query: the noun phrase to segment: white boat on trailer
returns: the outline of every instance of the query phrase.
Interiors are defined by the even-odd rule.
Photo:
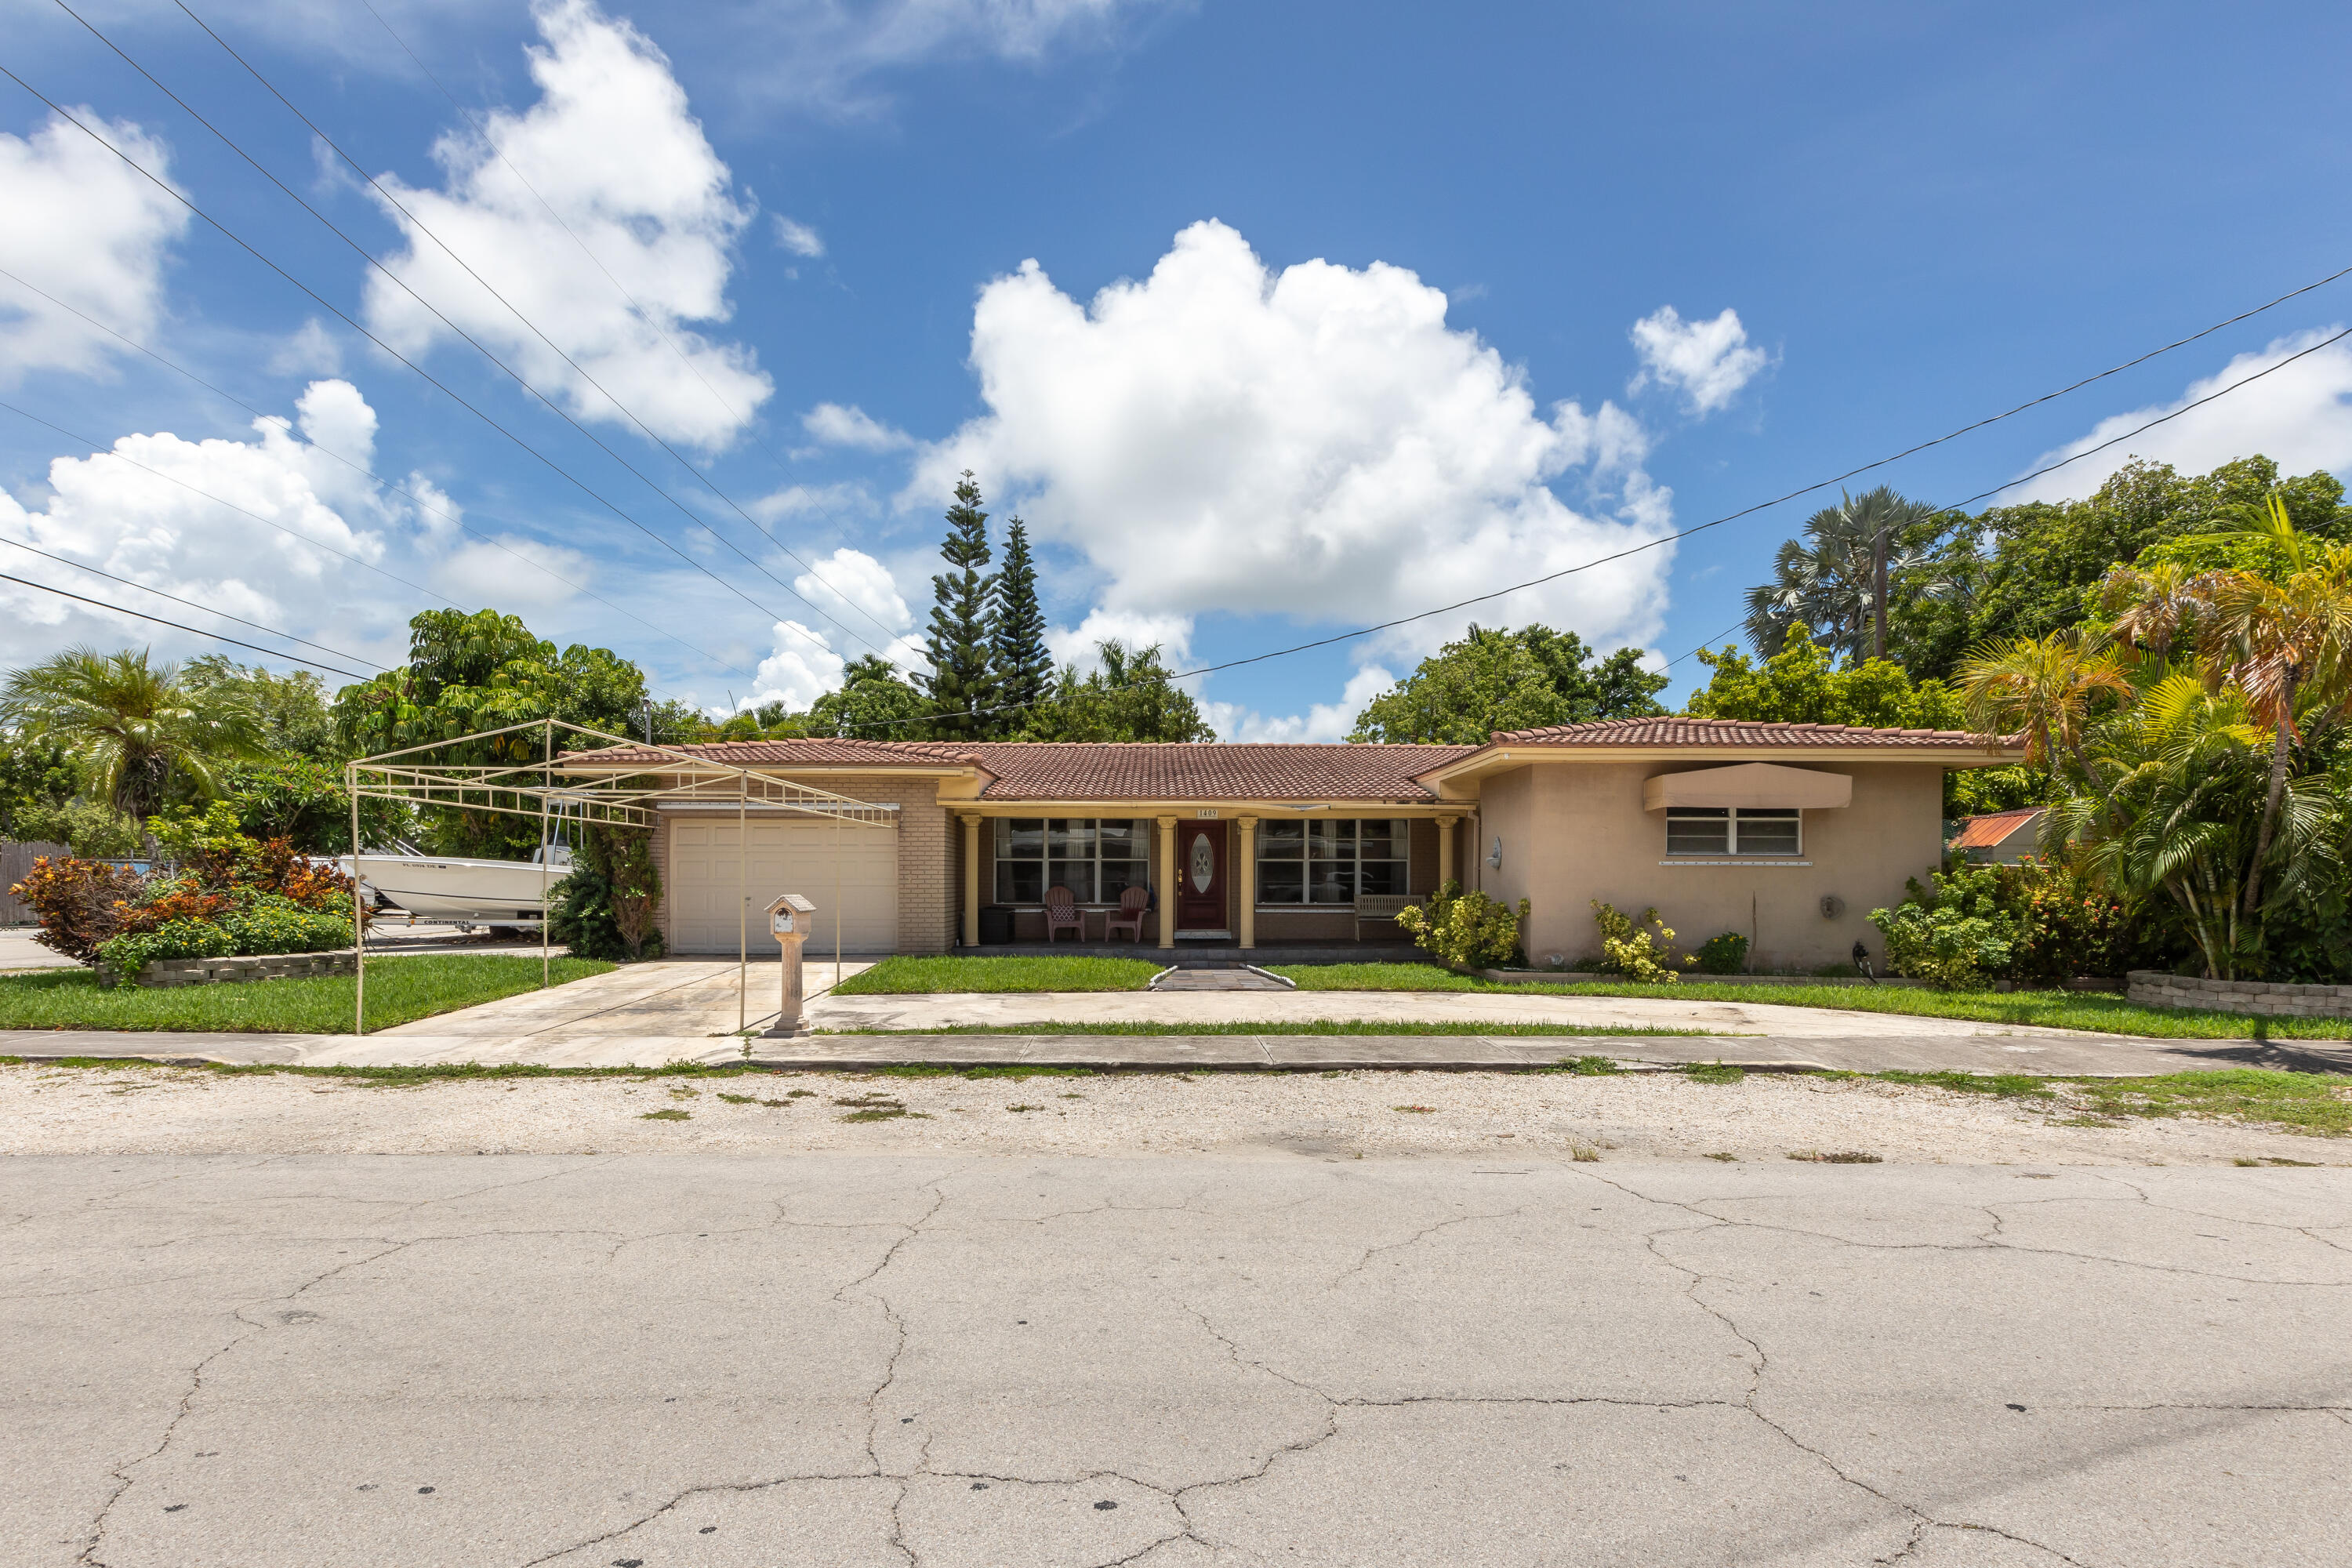
[[[560,844],[535,851],[530,860],[517,861],[373,851],[352,857],[338,857],[336,866],[347,875],[354,875],[377,900],[414,917],[464,925],[536,926],[544,919],[544,901],[570,873],[572,856],[569,847]]]

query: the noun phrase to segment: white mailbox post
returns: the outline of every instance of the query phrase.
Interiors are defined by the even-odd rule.
[[[816,905],[803,896],[789,892],[782,895],[767,909],[772,931],[782,948],[782,1002],[776,1024],[766,1033],[772,1037],[792,1037],[801,1033],[803,994],[803,945],[813,928]]]

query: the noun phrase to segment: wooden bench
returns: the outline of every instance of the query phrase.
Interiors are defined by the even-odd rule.
[[[1381,895],[1358,894],[1353,902],[1357,940],[1363,939],[1362,926],[1368,921],[1394,921],[1400,912],[1423,901],[1419,895]]]

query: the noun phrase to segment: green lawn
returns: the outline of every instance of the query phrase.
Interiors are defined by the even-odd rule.
[[[1170,1023],[1143,1021],[1081,1022],[1029,1022],[1003,1025],[961,1025],[916,1029],[854,1029],[816,1031],[827,1035],[892,1036],[971,1035],[1165,1037],[1351,1036],[1582,1037],[1650,1037],[1716,1035],[1717,1031],[1678,1027],[1648,1027],[1517,1022],[1296,1019],[1256,1022]]]
[[[835,988],[835,994],[1126,991],[1141,990],[1165,965],[1147,960],[1093,956],[895,956],[851,977]]]
[[[0,976],[0,1029],[80,1029],[348,1034],[352,1023],[354,982],[351,976],[288,979],[167,989],[110,989],[100,987],[91,971],[78,969]],[[464,954],[391,958],[369,963],[367,973],[367,1026],[375,1030],[538,988],[542,974],[540,959],[515,955]],[[610,963],[566,958],[554,961],[553,976],[558,984],[611,971]]]
[[[1268,966],[1307,991],[1403,991],[1640,997],[1784,1005],[1951,1018],[2176,1038],[2248,1038],[2255,1033],[2255,1019],[2232,1013],[2145,1008],[2109,994],[2065,992],[1937,992],[1927,988],[1817,985],[1798,980],[1646,985],[1629,983],[1497,983],[1416,963]],[[2267,1034],[2275,1038],[2331,1039],[2352,1037],[2352,1020],[2267,1020]]]

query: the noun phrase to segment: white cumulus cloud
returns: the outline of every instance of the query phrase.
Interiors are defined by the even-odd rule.
[[[1767,365],[1769,357],[1763,349],[1751,345],[1736,310],[1727,308],[1713,319],[1685,321],[1671,304],[1637,321],[1630,333],[1643,366],[1628,389],[1636,393],[1652,382],[1683,392],[1695,413],[1705,416],[1723,408]]]
[[[988,412],[921,455],[901,506],[936,505],[963,468],[1029,520],[1034,532],[1081,553],[1099,576],[1105,615],[1160,617],[1171,628],[1202,613],[1275,614],[1321,626],[1377,623],[1580,565],[1667,531],[1670,498],[1639,467],[1647,445],[1636,422],[1613,405],[1556,405],[1546,418],[1517,370],[1473,333],[1446,325],[1446,296],[1406,269],[1377,262],[1360,271],[1314,260],[1271,272],[1234,229],[1212,220],[1187,227],[1145,280],[1118,282],[1084,304],[1062,293],[1034,261],[982,289],[971,350]],[[1424,654],[1475,619],[1494,625],[1545,620],[1603,645],[1649,639],[1659,625],[1672,547],[1663,547],[1380,636],[1371,647]],[[1550,486],[1566,479],[1581,492],[1573,509]]]
[[[1202,704],[1204,715],[1224,741],[1252,742],[1335,742],[1345,741],[1362,708],[1393,686],[1396,678],[1381,666],[1371,665],[1358,668],[1348,680],[1338,702],[1312,704],[1304,715],[1267,716],[1236,704],[1210,701]]]
[[[2352,472],[2352,339],[2305,353],[2342,330],[2337,324],[2277,339],[2260,351],[2237,354],[2216,374],[2192,382],[2179,399],[2109,416],[2079,439],[2035,459],[2028,472],[2103,446],[2105,449],[1998,496],[1996,504],[2086,497],[2133,456],[2170,464],[2181,473],[2202,473],[2224,463],[2262,453],[2276,460],[2284,473]],[[2105,444],[2157,418],[2185,409],[2189,411],[2113,447]],[[2197,408],[2189,406],[2243,381],[2246,384]]]
[[[1074,664],[1084,674],[1100,667],[1099,647],[1106,641],[1118,641],[1132,652],[1158,646],[1164,663],[1175,668],[1189,661],[1192,620],[1190,615],[1140,613],[1095,608],[1075,627],[1049,626],[1045,639],[1056,664]]]
[[[365,479],[325,455],[323,447],[364,466],[373,455],[376,415],[348,382],[314,382],[298,403],[299,428],[315,447],[295,437],[296,422],[278,417],[257,418],[254,441],[190,440],[164,432],[124,436],[109,453],[55,459],[49,467],[47,506],[34,510],[0,490],[0,536],[252,620],[346,647],[392,630],[411,608],[382,579],[354,563],[378,563],[413,520],[375,494]],[[184,643],[184,637],[12,584],[0,584],[0,661],[35,657],[75,637]],[[0,549],[15,574],[193,625],[211,626],[204,617],[19,552]]]
[[[162,315],[168,246],[188,226],[188,209],[73,125],[54,116],[26,138],[0,132],[0,264],[30,289],[0,278],[0,384],[13,384],[28,371],[46,368],[87,373],[102,368],[123,344],[73,312],[77,311],[138,342],[151,339]],[[168,182],[168,150],[131,121],[107,122],[85,106],[72,111],[145,169]]]
[[[733,438],[773,389],[747,348],[709,341],[685,323],[726,321],[734,242],[751,212],[732,195],[730,173],[710,147],[663,54],[627,21],[606,18],[589,0],[543,0],[533,11],[545,45],[529,51],[541,99],[528,110],[488,115],[486,145],[469,131],[449,132],[434,148],[446,176],[443,190],[420,190],[381,177],[405,213],[385,205],[408,243],[384,262],[389,270],[580,416],[625,424],[627,417],[589,383],[590,375],[663,437],[716,449]],[[371,271],[365,299],[369,321],[403,353],[422,353],[449,331],[405,291]],[[436,243],[436,236],[552,341],[544,342]]]
[[[805,710],[816,698],[841,686],[845,662],[821,633],[799,622],[786,620],[774,625],[772,652],[757,666],[754,692],[738,700],[739,710],[747,710],[772,702],[782,702],[791,711]]]

